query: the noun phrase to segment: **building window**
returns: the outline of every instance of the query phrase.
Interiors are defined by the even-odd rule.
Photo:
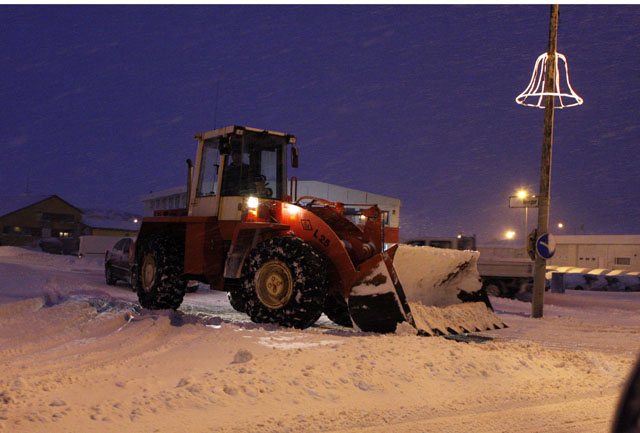
[[[615,260],[615,264],[617,265],[626,266],[630,266],[631,262],[631,259],[628,257],[616,257]]]
[[[26,227],[16,226],[5,226],[3,229],[3,233],[8,235],[29,236],[41,236],[41,229],[39,228]]]
[[[385,225],[389,225],[389,211],[382,211],[382,219]]]
[[[452,247],[452,243],[451,241],[441,240],[433,240],[429,242],[429,246],[440,248],[451,249]]]

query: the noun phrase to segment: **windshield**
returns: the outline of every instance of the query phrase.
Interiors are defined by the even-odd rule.
[[[286,145],[285,137],[275,136],[245,130],[242,136],[233,136],[231,142],[231,153],[227,159],[227,164],[224,171],[221,196],[241,196],[256,195],[260,197],[282,199],[283,189],[280,180],[283,176],[283,166],[282,161],[283,149]]]

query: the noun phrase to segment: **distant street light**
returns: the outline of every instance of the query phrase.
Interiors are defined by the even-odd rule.
[[[515,231],[510,230],[505,233],[506,238],[510,240],[514,238],[516,234]]]
[[[561,229],[565,226],[564,225],[561,221],[559,224],[558,222],[558,228]]]
[[[523,234],[525,251],[527,250],[527,244],[528,240],[527,236],[528,230],[528,208],[531,207],[538,208],[538,198],[534,195],[532,195],[526,190],[522,188],[518,190],[514,196],[510,196],[509,205],[510,208],[525,208],[525,225]]]

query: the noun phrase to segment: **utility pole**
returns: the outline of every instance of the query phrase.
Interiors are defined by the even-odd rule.
[[[551,5],[549,35],[548,55],[546,68],[545,89],[546,96],[544,116],[544,129],[542,147],[538,218],[537,232],[539,236],[548,232],[548,226],[550,199],[550,186],[552,151],[554,112],[554,98],[553,94],[555,87],[557,40],[558,18],[558,5]],[[534,277],[534,284],[531,317],[540,319],[543,315],[543,308],[545,288],[546,259],[536,254]]]

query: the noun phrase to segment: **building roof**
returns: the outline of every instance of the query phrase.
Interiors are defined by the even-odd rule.
[[[81,222],[89,227],[93,228],[119,230],[133,231],[137,231],[139,230],[142,217],[138,215],[126,212],[109,210],[89,209],[84,209]],[[139,222],[134,222],[135,219]]]
[[[56,195],[33,195],[22,194],[18,195],[4,195],[0,196],[0,217],[7,215],[51,198],[57,198],[69,206],[81,212],[82,211]]]
[[[93,228],[106,229],[119,230],[134,231],[138,231],[140,227],[140,223],[134,223],[133,221],[113,220],[100,218],[84,217],[83,215],[81,222],[87,226]]]
[[[126,212],[106,210],[86,209],[79,209],[62,199],[56,195],[30,195],[23,194],[19,195],[0,195],[0,217],[7,215],[52,198],[56,198],[62,201],[66,204],[82,213],[81,223],[93,228],[133,231],[138,231],[142,217],[138,215]],[[133,222],[136,218],[138,222]]]
[[[178,194],[185,194],[187,190],[187,186],[185,185],[175,187],[155,192],[151,192],[148,194],[141,196],[142,201],[154,200],[154,199],[167,197]]]

